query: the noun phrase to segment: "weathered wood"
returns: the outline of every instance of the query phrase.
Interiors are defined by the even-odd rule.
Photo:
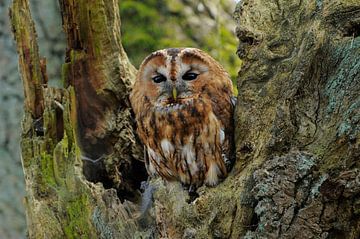
[[[35,29],[30,13],[28,0],[14,0],[11,10],[12,25],[19,54],[19,63],[25,91],[25,111],[21,148],[27,195],[25,201],[29,238],[132,238],[137,227],[137,206],[130,202],[121,203],[119,198],[135,197],[138,193],[139,182],[144,176],[130,179],[126,178],[134,170],[133,163],[135,156],[140,159],[141,147],[136,144],[129,106],[127,99],[130,85],[135,72],[121,46],[120,37],[118,5],[116,1],[62,1],[64,27],[68,36],[68,46],[66,62],[63,68],[64,89],[57,89],[46,86],[46,69],[45,62],[39,58]],[[97,165],[99,170],[85,179],[82,160],[99,156],[93,152],[102,156]],[[95,185],[87,180],[102,182]],[[138,171],[143,165],[135,163]],[[103,185],[112,188],[105,191]],[[112,155],[104,158],[104,153]]]
[[[31,114],[34,119],[40,119],[43,112],[44,105],[43,100],[43,93],[42,89],[43,85],[47,84],[46,77],[42,72],[42,66],[44,66],[40,60],[36,38],[34,23],[31,17],[30,12],[21,10],[29,7],[27,1],[15,1],[10,11],[10,15],[12,23],[15,41],[17,42],[17,51],[19,55],[19,66],[23,82],[25,101],[24,99],[25,110]]]
[[[239,92],[235,117],[236,123],[236,147],[237,161],[231,174],[224,182],[215,188],[203,188],[198,199],[192,204],[186,204],[186,193],[174,193],[175,189],[170,186],[160,185],[155,193],[155,216],[160,236],[172,238],[359,238],[360,234],[359,194],[360,190],[359,178],[360,174],[359,167],[360,67],[360,39],[359,34],[360,20],[360,1],[285,1],[243,0],[238,4],[235,14],[238,24],[236,32],[239,39],[238,55],[243,59],[243,66],[239,72],[238,85]]]
[[[84,172],[88,180],[95,182],[103,182],[108,187],[115,187],[125,198],[134,197],[142,179],[146,181],[146,174],[143,166],[135,160],[142,160],[142,148],[137,142],[134,132],[128,96],[136,71],[134,67],[130,64],[121,44],[120,23],[120,17],[116,1],[81,1],[61,0],[60,4],[62,12],[63,26],[67,39],[66,61],[63,67],[63,75],[65,86],[71,86],[74,90],[72,96],[76,105],[73,111],[73,119],[75,123],[77,139],[82,151],[82,155],[88,159],[84,163]],[[136,173],[137,177],[129,176]]]
[[[236,118],[237,122],[237,152],[238,160],[237,169],[253,170],[259,166],[254,175],[255,185],[253,191],[248,190],[244,193],[253,196],[254,217],[242,220],[244,231],[248,237],[287,238],[291,236],[297,238],[358,238],[360,234],[360,220],[357,207],[352,204],[359,201],[360,184],[354,182],[359,175],[359,131],[360,49],[359,29],[360,23],[360,3],[356,1],[277,1],[273,3],[261,1],[242,1],[237,10],[238,27],[237,32],[240,42],[238,54],[244,59],[244,65],[239,75],[239,95]],[[353,193],[336,192],[337,188],[350,187]],[[328,198],[329,189],[335,194],[338,201]],[[254,220],[256,225],[249,230],[244,226],[254,224]]]

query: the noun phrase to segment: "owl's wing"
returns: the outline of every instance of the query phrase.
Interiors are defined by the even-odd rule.
[[[230,96],[231,111],[231,115],[229,115],[227,119],[228,119],[227,123],[223,122],[223,126],[220,130],[220,139],[224,140],[220,140],[222,153],[222,157],[228,171],[230,171],[232,167],[235,160],[234,148],[234,137],[233,139],[234,129],[233,114],[237,99],[235,96]]]
[[[155,175],[154,172],[153,166],[150,163],[150,161],[148,151],[146,146],[144,144],[144,156],[145,166],[148,173],[151,177]]]
[[[229,141],[228,137],[226,137],[225,129],[223,128],[221,128],[220,131],[220,137],[221,151],[221,155],[224,162],[228,171],[231,166],[232,163],[230,159],[229,158],[229,151],[231,150],[230,148]]]
[[[237,97],[235,96],[231,96],[230,99],[232,106],[235,107],[237,102]]]

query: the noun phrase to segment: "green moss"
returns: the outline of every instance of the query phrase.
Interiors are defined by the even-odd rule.
[[[69,168],[69,166],[72,161],[73,157],[71,152],[72,148],[70,147],[69,146],[69,142],[67,134],[65,133],[63,138],[55,147],[53,151],[53,155],[54,161],[53,160],[54,168],[54,176],[57,183],[60,187],[66,187],[66,181],[64,180],[68,180],[73,178],[74,171],[72,167]]]
[[[79,194],[65,202],[66,217],[68,217],[66,221],[68,224],[64,226],[64,231],[67,238],[71,239],[86,238],[91,238],[95,236],[95,234],[92,230],[92,226],[89,220],[90,216],[90,206],[89,199],[87,194],[78,192]]]
[[[66,63],[62,65],[61,74],[61,82],[65,88],[68,87],[69,83],[68,81],[67,83],[68,77],[69,68],[71,65],[70,63]]]
[[[33,158],[32,155],[33,154],[32,150],[33,143],[32,145],[32,140],[27,138],[23,138],[20,143],[21,150],[22,154],[22,160],[23,168],[25,169],[30,167],[32,162],[32,160],[29,160]]]
[[[69,95],[74,94],[74,89],[73,87],[69,87],[68,90],[67,95],[68,93],[67,97],[64,97],[62,104],[64,107],[63,113],[64,129],[64,134],[62,142],[63,142],[63,147],[67,147],[67,151],[71,150],[73,146],[75,137],[74,135],[74,131],[75,125],[72,125],[71,120],[70,108],[71,108],[69,99]]]
[[[104,4],[100,1],[94,1],[90,2],[86,0],[80,5],[86,8],[81,11],[81,15],[79,21],[80,24],[82,24],[80,28],[82,36],[82,41],[87,45],[91,46],[96,59],[100,59],[104,54],[104,49],[107,48],[103,46],[109,43],[111,38],[109,35],[109,31],[107,30],[108,26],[107,25],[109,20],[104,12],[106,10]]]
[[[41,175],[39,178],[41,182],[39,184],[40,188],[39,188],[42,193],[44,193],[48,192],[50,188],[54,189],[57,185],[56,181],[55,180],[54,170],[53,157],[45,152],[43,151],[41,154],[39,167],[40,167],[39,173],[41,173]]]
[[[80,193],[76,197],[72,198],[66,202],[65,209],[67,220],[64,221],[67,223],[64,227],[64,231],[67,238],[75,238],[73,239],[82,238],[96,238],[96,235],[89,220],[90,216],[90,205],[88,195],[84,193]]]

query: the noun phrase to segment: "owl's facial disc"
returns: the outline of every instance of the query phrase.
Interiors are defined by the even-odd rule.
[[[157,51],[144,60],[141,79],[144,85],[144,93],[152,106],[153,107],[158,110],[178,110],[195,104],[195,103],[201,95],[201,89],[206,84],[209,70],[208,63],[203,56],[199,55],[197,51],[189,48],[183,49],[168,49]]]

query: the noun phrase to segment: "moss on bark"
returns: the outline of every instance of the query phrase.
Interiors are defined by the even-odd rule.
[[[11,19],[19,56],[19,65],[26,96],[21,147],[27,194],[25,201],[29,238],[130,238],[137,224],[135,217],[136,206],[130,202],[122,204],[115,189],[105,190],[102,185],[89,182],[84,176],[83,160],[84,156],[93,157],[99,144],[106,145],[101,149],[97,149],[101,153],[111,153],[118,161],[102,159],[102,164],[118,169],[107,173],[105,178],[90,178],[98,181],[111,179],[111,173],[122,173],[122,169],[118,168],[121,161],[127,166],[127,173],[131,172],[134,155],[141,153],[134,137],[129,111],[127,96],[135,70],[130,64],[121,46],[117,2],[113,1],[80,2],[62,1],[63,18],[68,39],[68,50],[66,62],[62,69],[64,85],[63,89],[47,87],[45,65],[39,56],[34,25],[31,18],[28,1],[22,0],[15,0],[11,9]],[[83,120],[86,115],[79,115],[92,109],[98,112],[97,118],[84,119],[89,120],[93,119],[91,127]],[[128,181],[120,177],[122,181],[116,185],[112,182],[113,187],[119,190],[123,187],[130,191],[137,191],[136,185],[132,188],[127,185]],[[122,134],[126,134],[131,143],[124,145],[120,141]],[[106,104],[104,108],[97,108],[97,106]],[[113,145],[121,144],[113,150]],[[126,150],[116,151],[126,146]],[[96,177],[104,172],[98,171]],[[111,142],[106,141],[110,138]]]

